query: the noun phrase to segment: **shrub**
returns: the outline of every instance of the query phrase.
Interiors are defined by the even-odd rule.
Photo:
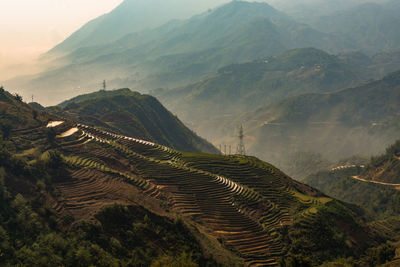
[[[188,254],[184,251],[181,255],[175,258],[171,256],[163,256],[160,258],[154,261],[151,265],[151,267],[196,267],[199,265],[192,260],[192,254],[190,253]]]
[[[281,260],[280,265],[280,266],[285,267],[311,267],[315,266],[312,262],[310,258],[300,255],[290,255]]]
[[[17,93],[14,95],[15,99],[19,102],[22,102],[23,100],[22,96]]]

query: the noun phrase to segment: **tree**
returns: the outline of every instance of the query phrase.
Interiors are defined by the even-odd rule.
[[[38,112],[35,110],[33,110],[32,113],[34,120],[37,120]]]
[[[20,102],[24,101],[23,100],[22,96],[17,93],[14,95],[16,100]]]
[[[4,93],[5,91],[5,90],[3,86],[0,86],[0,93]]]
[[[10,121],[6,120],[4,121],[2,121],[0,125],[0,131],[1,129],[3,139],[8,139],[11,133],[12,127],[12,123]]]
[[[54,128],[48,128],[47,131],[47,138],[50,143],[53,144],[55,140],[57,134]]]

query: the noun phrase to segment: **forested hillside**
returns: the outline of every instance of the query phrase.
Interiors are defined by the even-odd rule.
[[[366,164],[346,164],[339,168],[334,168],[316,173],[306,178],[305,182],[323,191],[332,196],[348,202],[357,203],[369,211],[371,216],[377,216],[381,218],[387,218],[393,216],[398,216],[400,213],[400,198],[399,161],[398,157],[400,145],[399,140],[396,143],[388,147],[385,153],[379,156],[375,156]]]

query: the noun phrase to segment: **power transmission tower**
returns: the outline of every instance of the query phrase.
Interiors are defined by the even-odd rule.
[[[102,90],[105,91],[106,91],[106,80],[103,80],[103,86]]]
[[[239,135],[239,143],[237,149],[237,154],[240,155],[244,155],[246,154],[245,149],[244,140],[244,136],[243,125],[240,126]]]
[[[34,95],[32,95],[32,104],[34,101]]]

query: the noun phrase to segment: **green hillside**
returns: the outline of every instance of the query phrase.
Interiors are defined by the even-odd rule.
[[[79,96],[64,102],[55,108],[49,108],[48,110],[61,116],[67,117],[75,121],[100,127],[121,134],[151,141],[185,151],[200,152],[218,153],[216,148],[190,130],[175,116],[174,116],[159,103],[157,99],[148,95],[144,95],[127,89],[109,91],[100,91],[93,93]]]
[[[368,259],[367,248],[372,248],[386,242],[381,233],[371,231],[364,223],[360,211],[333,199],[310,187],[293,180],[271,165],[252,157],[219,155],[181,152],[158,144],[114,134],[100,129],[57,118],[48,118],[32,128],[12,128],[12,134],[2,141],[1,182],[2,196],[7,200],[1,202],[1,248],[12,252],[9,257],[0,258],[1,263],[12,265],[16,263],[31,265],[40,262],[44,266],[64,265],[71,266],[75,264],[107,266],[114,265],[126,266],[133,262],[148,266],[163,266],[168,263],[180,266],[230,266],[246,264],[250,266],[276,266],[281,259],[287,263],[299,260],[317,264],[343,257],[355,257],[360,260]],[[5,95],[11,102],[7,106],[21,110],[28,105],[13,101],[12,96]],[[21,116],[31,114],[32,110],[27,109]]]
[[[313,174],[306,178],[305,182],[325,192],[329,195],[345,201],[358,204],[368,211],[369,215],[383,219],[393,216],[399,216],[400,212],[399,206],[400,202],[399,158],[398,157],[400,149],[400,143],[398,140],[396,143],[388,147],[385,153],[379,156],[372,157],[370,161],[366,164],[358,164],[354,165],[346,164],[341,167],[336,167]]]
[[[400,151],[400,141],[397,141],[395,144],[386,149],[386,153],[382,155],[377,157],[373,157],[370,164],[366,166],[366,169],[361,173],[360,177],[373,181],[388,183],[396,184],[400,184],[400,157],[399,159]]]

